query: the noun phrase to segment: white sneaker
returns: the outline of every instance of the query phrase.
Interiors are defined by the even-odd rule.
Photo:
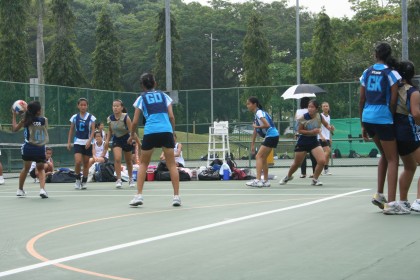
[[[173,205],[175,207],[181,206],[181,200],[179,196],[177,195],[176,194],[173,198],[172,206]]]
[[[286,176],[281,180],[280,180],[279,184],[282,185],[284,185],[288,182],[292,180],[293,180],[294,177],[292,176],[290,177]]]
[[[0,185],[4,184],[5,182],[4,177],[2,176],[0,176]]]
[[[25,197],[26,196],[26,192],[24,190],[18,189],[16,195],[19,197]]]
[[[134,197],[129,204],[129,205],[134,206],[139,206],[143,204],[143,198],[141,194],[138,194],[134,196]]]
[[[384,209],[384,204],[388,202],[387,201],[384,194],[380,193],[375,193],[371,200],[372,204],[379,207],[380,209]]]
[[[48,195],[46,191],[44,190],[46,189],[41,188],[40,191],[39,196],[40,194],[40,197],[44,199],[44,198],[48,198]]]
[[[325,171],[324,169],[323,175],[332,175],[332,173],[328,170],[330,169],[326,169]]]
[[[134,182],[133,178],[130,178],[129,181],[129,186],[130,188],[134,188],[136,185],[135,180]]]
[[[314,179],[313,178],[311,185],[316,186],[321,186],[324,184],[318,180]]]
[[[271,185],[269,181],[267,179],[266,181],[262,181],[263,184],[262,187],[270,187]]]
[[[39,183],[40,182],[38,178],[35,178],[34,181],[34,183]]]
[[[246,185],[252,187],[261,187],[263,186],[263,182],[261,180],[255,179],[254,180],[247,182]]]
[[[121,179],[117,179],[116,184],[116,188],[121,189],[122,187],[122,180]]]
[[[404,211],[411,211],[410,208],[411,210],[411,205],[407,200],[403,201],[399,200],[401,201],[398,201],[398,202],[403,209],[404,207]]]
[[[388,215],[401,215],[410,214],[411,212],[400,205],[400,203],[393,201],[394,202],[386,203],[384,205],[383,214]]]
[[[83,182],[82,180],[81,184],[81,188],[82,190],[86,190],[87,188],[87,182]]]
[[[79,190],[81,190],[81,180],[78,179],[77,178],[74,186],[74,189]]]
[[[420,212],[420,199],[416,199],[411,205],[410,211],[411,209],[411,211]]]

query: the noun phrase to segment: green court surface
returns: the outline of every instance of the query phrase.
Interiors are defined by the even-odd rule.
[[[376,167],[332,168],[333,176],[321,176],[322,187],[310,186],[310,179],[297,178],[282,187],[277,181],[286,174],[287,169],[270,169],[270,173],[278,176],[270,188],[251,188],[245,186],[245,181],[199,181],[181,182],[182,207],[172,208],[172,188],[170,182],[145,182],[144,205],[136,208],[128,205],[135,191],[126,184],[122,190],[115,189],[114,183],[90,183],[86,191],[75,191],[72,184],[47,184],[48,200],[38,197],[39,186],[28,178],[25,188],[29,195],[25,198],[16,198],[17,179],[7,179],[6,184],[0,186],[0,278],[9,279],[141,279],[149,280],[168,279],[230,280],[243,279],[351,279],[418,279],[419,269],[417,261],[420,248],[420,214],[397,216],[387,216],[369,202],[376,189]],[[416,198],[417,173],[409,195],[410,203]]]

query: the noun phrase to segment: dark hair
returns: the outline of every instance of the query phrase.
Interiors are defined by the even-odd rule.
[[[120,99],[116,99],[112,102],[118,102],[122,105],[120,106],[124,109],[122,109],[122,113],[127,113],[127,110],[125,106],[124,105],[123,101]]]
[[[304,97],[300,99],[300,109],[304,109],[309,107],[308,106],[310,99],[309,97]]]
[[[403,80],[404,80],[409,84],[413,86],[412,79],[414,77],[415,73],[414,64],[410,61],[401,61],[398,66],[397,69]]]
[[[99,128],[102,123],[99,121],[97,122],[95,122],[95,129],[99,129]]]
[[[154,74],[149,73],[145,73],[141,75],[140,80],[142,86],[148,90],[153,89],[155,86],[155,79],[153,75]]]
[[[32,101],[28,103],[27,110],[25,113],[24,118],[24,126],[27,127],[29,126],[33,123],[35,116],[36,118],[38,114],[41,110],[41,105],[39,101]]]
[[[100,131],[96,130],[94,133],[94,136],[95,138],[98,133],[102,138],[102,133]]]
[[[390,45],[386,42],[381,42],[376,45],[375,50],[376,59],[381,61],[385,63],[388,67],[395,69],[397,67],[398,61],[393,57],[392,56],[392,49]]]
[[[315,99],[311,99],[310,101],[309,99],[308,106],[311,102],[317,110],[318,108],[319,110],[319,104],[317,100]]]
[[[82,97],[78,99],[77,104],[78,106],[80,103],[80,102],[84,101],[88,104],[89,104],[87,98]]]
[[[254,104],[257,104],[257,107],[262,110],[263,108],[259,101],[257,97],[253,96],[252,96],[248,98],[248,101]]]
[[[46,147],[45,150],[48,151],[53,151],[51,147]]]

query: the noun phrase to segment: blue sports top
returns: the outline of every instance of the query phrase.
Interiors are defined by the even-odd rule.
[[[257,126],[261,126],[263,123],[260,118],[265,118],[271,127],[267,128],[257,128],[256,130],[259,135],[264,138],[267,137],[275,137],[279,136],[279,133],[275,126],[273,121],[272,120],[272,119],[268,113],[260,109],[258,109],[255,114],[254,121],[254,122]]]
[[[154,91],[145,92],[140,95],[134,103],[133,106],[140,109],[143,113],[146,120],[146,123],[144,129],[144,135],[156,133],[170,132],[170,133],[174,132],[169,118],[168,111],[168,106],[172,103],[172,99],[166,94],[160,91]]]
[[[389,68],[387,65],[381,64],[374,64],[374,65],[365,70],[360,78],[360,83],[365,89],[366,100],[362,115],[362,122],[365,122],[375,124],[393,124],[393,117],[391,112],[389,109],[389,105],[391,94],[391,86],[398,82],[401,78],[398,72]]]
[[[91,124],[95,122],[96,118],[91,114],[87,112],[86,112],[84,117],[82,118],[79,113],[74,115],[70,118],[70,122],[74,124],[75,130],[76,132],[74,140],[74,144],[79,145],[86,145],[87,142],[91,134]]]

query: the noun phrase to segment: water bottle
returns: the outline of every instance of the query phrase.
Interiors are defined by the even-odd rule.
[[[229,180],[230,178],[230,173],[228,169],[224,169],[223,172],[223,180]]]

